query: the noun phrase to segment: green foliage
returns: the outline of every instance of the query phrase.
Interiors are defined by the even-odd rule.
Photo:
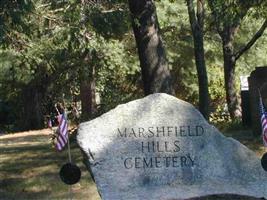
[[[162,34],[163,34],[163,39],[165,43],[165,47],[167,52],[168,63],[170,68],[173,75],[176,93],[177,97],[191,102],[196,105],[198,97],[198,86],[196,70],[194,63],[194,56],[193,41],[191,36],[191,32],[189,20],[187,16],[187,9],[185,3],[180,4],[167,1],[161,1],[157,3],[157,11]]]
[[[251,133],[248,132],[251,131],[247,128],[249,127],[244,127],[241,120],[235,120],[231,121],[230,116],[225,117],[227,118],[221,118],[221,120],[210,122],[217,128],[222,132],[225,133],[230,134],[234,132],[234,135],[228,135],[228,137],[236,137],[237,135],[236,131],[240,131],[244,136],[244,131],[248,131],[247,136]]]
[[[113,0],[100,3],[81,4],[79,0],[63,1],[48,0],[18,1],[2,0],[0,4],[0,93],[0,113],[9,113],[6,118],[0,121],[17,126],[19,122],[24,120],[25,109],[32,99],[26,97],[26,91],[40,94],[40,111],[44,115],[49,114],[54,103],[64,100],[68,106],[75,99],[79,101],[81,80],[92,77],[92,68],[96,69],[95,77],[96,83],[96,89],[101,98],[97,114],[107,111],[119,104],[143,96],[141,76],[134,38],[131,29],[131,22],[126,1]],[[186,5],[184,1],[157,1],[156,6],[164,44],[167,51],[167,56],[174,80],[174,87],[176,91],[176,96],[197,105],[198,97],[198,83],[195,64],[193,43]],[[229,120],[224,111],[225,96],[221,44],[220,38],[214,31],[214,21],[208,9],[205,25],[205,49],[211,99],[212,119],[214,123]],[[241,57],[237,64],[237,75],[249,74],[255,66],[266,65],[267,37],[265,33],[259,41],[245,56]],[[239,48],[245,45],[248,40],[260,26],[265,14],[264,9],[257,6],[248,10],[248,14],[243,20],[235,45]],[[243,11],[237,5],[238,1],[233,0],[225,1],[217,0],[212,2],[216,9],[231,8],[228,14],[219,16],[223,19],[233,18],[233,23]]]
[[[267,53],[267,33],[265,30],[265,32],[261,38],[259,38],[255,45],[241,57],[240,58],[237,63],[237,71],[238,75],[248,75],[258,66],[267,66],[266,51]],[[240,29],[240,34],[238,34],[237,39],[237,48],[240,48],[244,46],[247,42],[255,33],[260,27],[262,24],[264,19],[260,18],[255,18],[253,14],[245,18]],[[255,13],[258,10],[254,10]]]
[[[0,54],[0,71],[2,72],[0,76],[0,100],[10,103],[10,107],[14,108],[16,112],[21,114],[15,117],[16,121],[11,122],[17,124],[23,128],[19,123],[23,121],[23,114],[28,115],[27,111],[29,102],[30,93],[40,94],[41,114],[49,114],[54,103],[64,99],[67,105],[71,104],[74,98],[79,97],[80,80],[91,76],[91,69],[94,65],[96,69],[95,79],[97,80],[96,88],[101,97],[101,103],[99,108],[99,112],[103,112],[115,106],[120,102],[124,102],[134,98],[139,95],[141,90],[135,86],[136,82],[140,80],[137,55],[133,55],[135,48],[132,36],[128,34],[129,28],[129,19],[126,11],[121,10],[121,6],[110,7],[110,5],[82,5],[77,1],[68,2],[48,1],[36,1],[33,8],[34,12],[28,12],[26,17],[21,15],[27,26],[37,27],[29,37],[22,32],[22,36],[26,38],[23,42],[22,48],[18,48],[12,44],[9,45],[10,50],[2,50]],[[12,34],[18,31],[10,26],[10,30]],[[32,105],[33,109],[38,105]],[[83,19],[84,13],[87,18]],[[22,43],[19,39],[17,43]]]
[[[230,122],[231,120],[230,115],[226,108],[226,102],[222,103],[224,104],[219,104],[217,105],[215,110],[212,113],[211,111],[210,118],[210,122],[220,129],[223,128],[223,127],[225,124]]]
[[[221,35],[224,28],[230,27],[234,27],[238,28],[233,35],[235,38],[233,40],[234,42],[235,52],[237,52],[244,47],[257,31],[261,26],[267,15],[266,11],[267,5],[266,1],[262,0],[243,1],[233,0],[224,1],[218,0],[210,0],[208,2],[211,10],[212,18],[209,18],[210,22],[210,26],[215,25],[217,26],[217,30]],[[266,60],[264,54],[266,50],[266,33],[260,38],[259,38],[255,45],[250,48],[237,62],[237,75],[241,75],[248,74],[253,70],[255,66],[262,66],[266,65]]]
[[[134,78],[135,74],[139,74],[140,69],[139,69],[137,57],[132,55],[127,48],[129,47],[122,43],[117,40],[111,39],[107,41],[103,37],[99,36],[96,40],[92,40],[89,44],[92,45],[101,58],[97,64],[98,64],[96,77],[97,81],[97,90],[101,97],[101,104],[100,111],[101,113],[105,111],[109,110],[114,107],[120,102],[122,103],[128,101],[137,97],[141,95],[141,90],[136,87],[136,78]]]
[[[225,101],[224,97],[225,95],[224,84],[224,80],[223,71],[222,67],[218,66],[210,66],[208,69],[209,79],[209,83],[210,97],[212,100],[213,107],[216,107],[216,105],[221,105]]]
[[[29,18],[29,13],[33,11],[34,9],[34,5],[32,1],[30,0],[16,0],[12,1],[8,0],[1,0],[0,3],[0,42],[1,46],[13,45],[17,48],[22,48],[23,42],[24,44],[25,35],[28,35],[32,33],[31,29],[28,22]]]
[[[88,19],[89,22],[92,27],[94,27],[95,31],[100,34],[105,38],[118,38],[118,39],[128,32],[130,28],[130,19],[127,10],[117,9],[118,10],[113,10],[103,11],[99,9],[93,9],[87,13]]]
[[[177,0],[174,4],[169,1],[161,1],[157,3],[158,15],[166,48],[170,67],[174,76],[176,92],[177,96],[194,104],[197,105],[198,93],[198,85],[194,60],[193,44],[187,12],[185,3]],[[216,117],[215,121],[220,121],[221,118],[227,121],[224,117],[220,115],[221,110],[220,105],[225,105],[224,73],[223,72],[223,58],[221,46],[221,40],[218,34],[214,31],[215,19],[211,15],[211,11],[206,6],[205,34],[204,38],[206,63],[208,72],[210,97],[211,99],[211,111]],[[249,13],[243,20],[242,25],[236,40],[235,39],[237,49],[245,45],[252,36],[262,24],[262,15],[255,16],[259,10],[264,11],[263,7],[261,8],[254,2],[240,4],[238,1],[223,1],[218,0],[214,1],[210,1],[216,11],[219,13],[218,18],[221,28],[227,23],[239,23],[244,11]],[[266,65],[266,58],[265,54],[266,50],[266,34],[264,34],[252,49],[245,55],[238,60],[236,74],[237,77],[248,74],[257,66]],[[254,7],[248,10],[247,7]]]
[[[214,18],[214,25],[217,26],[217,30],[220,32],[221,30],[222,32],[225,27],[232,26],[236,26],[240,24],[243,19],[247,14],[251,8],[255,7],[260,10],[264,10],[265,7],[266,9],[266,2],[263,0],[262,1],[254,0],[248,1],[230,0],[224,1],[226,0],[208,0],[208,3]]]

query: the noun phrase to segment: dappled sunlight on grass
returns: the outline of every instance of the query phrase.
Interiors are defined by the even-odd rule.
[[[59,152],[52,148],[49,133],[46,129],[39,131],[34,131],[26,132],[15,134],[0,136],[0,199],[69,199],[69,192],[70,188],[61,181],[59,175],[59,171],[62,165],[68,162],[67,151]],[[71,194],[73,199],[83,199],[96,200],[100,198],[97,192],[96,187],[82,162],[82,156],[79,149],[74,142],[71,145],[71,150],[73,159],[77,165],[81,168],[82,174],[80,182],[72,186],[71,187]]]
[[[57,169],[57,165],[53,164],[52,164],[50,165],[49,165],[37,167],[33,169],[27,169],[23,171],[22,176],[25,176],[29,178],[37,176],[44,174],[52,173],[56,173],[58,172]]]

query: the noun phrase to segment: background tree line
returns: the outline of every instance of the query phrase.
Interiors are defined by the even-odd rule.
[[[229,112],[228,118],[236,119],[240,117],[239,75],[247,75],[257,66],[266,65],[267,39],[265,31],[267,23],[266,18],[267,2],[263,0],[242,1],[238,0],[185,0],[167,1],[135,0],[124,1],[114,0],[107,1],[77,0],[13,0],[1,0],[0,7],[0,123],[1,129],[6,128],[24,130],[40,128],[44,127],[44,117],[52,112],[55,103],[64,101],[68,108],[81,105],[81,121],[90,119],[112,108],[121,103],[155,92],[164,92],[169,93],[196,105],[204,116],[212,121],[223,120],[222,112],[227,102]]]

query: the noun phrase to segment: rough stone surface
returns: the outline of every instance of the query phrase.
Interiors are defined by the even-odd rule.
[[[102,199],[107,200],[133,200],[137,199],[148,200],[186,199],[214,194],[235,194],[267,198],[267,173],[262,169],[259,158],[250,150],[234,139],[225,137],[215,128],[207,123],[200,113],[190,104],[166,94],[154,94],[144,98],[121,105],[94,120],[80,124],[78,132],[78,143],[85,154]]]

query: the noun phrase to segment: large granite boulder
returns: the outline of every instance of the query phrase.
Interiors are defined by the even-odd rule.
[[[77,139],[80,147],[85,154],[89,169],[93,176],[102,199],[107,200],[156,200],[185,199],[216,194],[233,194],[267,198],[267,173],[262,169],[259,158],[249,149],[234,139],[223,136],[215,127],[211,126],[193,106],[172,96],[165,94],[153,94],[144,98],[121,105],[94,120],[83,123],[79,126]]]

